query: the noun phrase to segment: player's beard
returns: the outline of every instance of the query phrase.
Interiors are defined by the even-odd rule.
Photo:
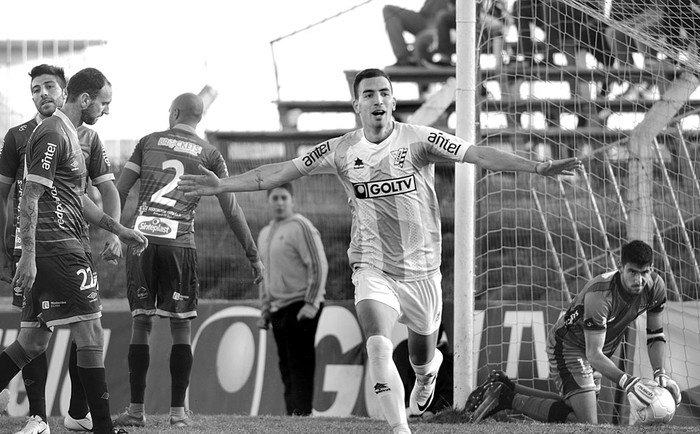
[[[90,108],[91,110],[92,105],[91,105],[81,111],[81,120],[86,124],[90,125],[94,125],[99,117],[100,116],[95,116],[90,113]]]

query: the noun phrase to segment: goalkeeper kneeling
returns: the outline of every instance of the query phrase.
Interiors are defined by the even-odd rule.
[[[478,422],[504,409],[512,409],[539,421],[548,422],[575,422],[598,424],[597,401],[602,375],[615,383],[626,392],[632,415],[647,410],[655,396],[660,394],[655,384],[668,390],[676,402],[671,404],[670,414],[662,421],[669,421],[681,399],[679,386],[664,370],[666,343],[663,331],[662,315],[666,300],[666,287],[664,281],[652,269],[653,250],[647,243],[637,240],[624,245],[621,250],[621,264],[618,270],[601,274],[589,281],[549,332],[547,349],[551,374],[560,394],[538,390],[515,384],[501,371],[492,371],[487,381],[474,390],[467,401],[466,410],[473,411],[472,422]],[[618,369],[610,358],[620,345],[627,327],[643,312],[647,312],[647,347],[655,382],[632,376]]]

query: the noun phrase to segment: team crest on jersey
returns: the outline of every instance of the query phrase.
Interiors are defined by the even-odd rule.
[[[18,130],[20,132],[22,132],[27,129],[27,124],[23,124],[25,125],[20,126]]]
[[[158,141],[158,145],[167,147],[175,151],[189,154],[194,156],[198,156],[202,151],[202,146],[196,144],[188,141],[183,141],[165,137],[161,137]]]
[[[407,153],[408,149],[406,148],[400,148],[398,149],[390,152],[393,157],[394,159],[393,165],[403,168]]]
[[[361,169],[365,167],[364,164],[364,162],[359,158],[357,158],[354,163],[354,165],[353,169]]]
[[[414,175],[411,175],[399,178],[377,181],[357,183],[352,183],[356,198],[361,199],[370,199],[390,196],[408,193],[416,190],[416,183]]]

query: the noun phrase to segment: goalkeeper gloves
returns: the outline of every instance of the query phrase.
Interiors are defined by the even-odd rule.
[[[632,411],[636,412],[643,410],[648,406],[655,395],[651,389],[645,385],[639,377],[630,376],[626,374],[623,374],[618,381],[619,386],[623,389],[627,396]]]
[[[660,386],[665,388],[670,391],[675,400],[677,406],[680,405],[681,399],[681,393],[680,388],[677,383],[666,374],[664,369],[661,368],[654,371],[654,379]]]

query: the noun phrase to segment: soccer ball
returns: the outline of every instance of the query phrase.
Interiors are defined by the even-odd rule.
[[[660,386],[656,382],[650,381],[644,384],[651,389],[655,395],[648,406],[645,409],[632,413],[641,424],[649,424],[668,423],[674,416],[676,409],[676,403],[670,391]]]

